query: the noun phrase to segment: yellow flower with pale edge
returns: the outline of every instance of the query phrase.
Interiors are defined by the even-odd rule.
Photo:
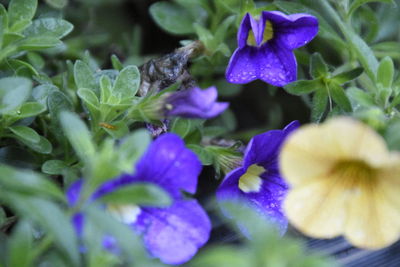
[[[332,238],[343,234],[353,245],[368,249],[378,249],[389,245],[399,239],[400,235],[400,154],[396,152],[389,152],[383,138],[366,125],[349,118],[339,117],[320,125],[309,125],[302,127],[291,135],[284,144],[280,158],[281,171],[289,183],[291,188],[284,202],[284,210],[289,220],[294,226],[307,235],[317,238]]]

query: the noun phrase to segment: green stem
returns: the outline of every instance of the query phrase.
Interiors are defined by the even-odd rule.
[[[31,255],[32,259],[34,260],[50,248],[53,242],[53,238],[50,236],[48,235],[39,241],[39,243],[33,251]]]

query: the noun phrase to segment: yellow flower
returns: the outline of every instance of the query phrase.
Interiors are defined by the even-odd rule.
[[[284,203],[284,209],[289,220],[296,228],[308,235],[317,238],[332,238],[343,234],[354,246],[370,249],[378,249],[389,245],[399,239],[400,235],[400,154],[395,152],[389,152],[382,137],[367,126],[350,118],[338,117],[320,125],[309,125],[302,127],[291,135],[283,146],[280,158],[281,171],[289,183],[291,188]]]

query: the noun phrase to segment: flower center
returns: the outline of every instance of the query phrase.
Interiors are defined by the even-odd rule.
[[[359,160],[349,160],[347,161],[340,161],[333,166],[331,174],[341,180],[339,182],[343,184],[348,190],[355,190],[361,187],[367,187],[375,185],[377,175],[376,170],[363,161]]]
[[[239,189],[246,193],[255,192],[259,192],[261,188],[262,182],[262,178],[261,180],[260,176],[265,170],[264,168],[255,164],[253,164],[247,169],[246,173],[241,176],[239,180],[239,186],[238,184]]]
[[[140,215],[141,211],[140,207],[136,205],[126,205],[108,204],[107,207],[108,212],[115,218],[121,222],[128,224],[131,224],[136,222],[138,216]]]
[[[261,43],[260,46],[270,40],[274,37],[273,25],[272,24],[268,19],[265,24],[265,26],[263,34],[263,38]],[[251,46],[257,46],[256,40],[255,39],[255,35],[253,31],[251,30],[250,29],[247,40],[247,44]]]

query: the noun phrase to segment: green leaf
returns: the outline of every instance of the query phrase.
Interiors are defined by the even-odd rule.
[[[168,193],[158,186],[154,184],[150,183],[134,183],[136,184],[123,186],[116,190],[101,197],[102,201],[115,204],[129,204],[149,206],[156,206],[165,207],[171,205],[171,198]]]
[[[58,38],[50,36],[32,36],[34,37],[29,37],[18,42],[18,46],[19,50],[28,50],[26,51],[35,50],[40,50],[42,49],[54,47],[62,44],[62,43]]]
[[[126,67],[121,71],[116,79],[116,80],[113,87],[112,92],[115,95],[120,95],[122,99],[123,98],[133,97],[136,93],[139,88],[140,82],[140,73],[137,67],[132,65]]]
[[[363,68],[359,68],[361,67],[353,69],[352,70],[343,72],[338,74],[331,78],[333,80],[340,85],[351,81],[355,79],[363,73]]]
[[[352,107],[350,102],[344,91],[344,90],[338,83],[332,82],[330,83],[329,84],[330,94],[332,98],[343,110],[347,112],[351,112],[352,111]]]
[[[180,137],[185,138],[193,129],[192,121],[191,119],[177,118],[172,122],[171,128],[171,132],[174,133],[178,134]]]
[[[386,57],[382,59],[378,67],[377,76],[377,82],[381,84],[385,88],[390,88],[392,85],[394,74],[394,65],[392,60],[390,57],[386,56]]]
[[[99,101],[95,93],[91,90],[87,88],[80,88],[77,93],[80,98],[87,104],[90,105],[91,108],[96,109],[98,110],[100,105]]]
[[[111,57],[111,60],[113,68],[119,71],[121,71],[123,69],[123,65],[119,59],[114,53]]]
[[[47,100],[47,105],[53,122],[57,123],[58,121],[58,116],[61,111],[66,110],[72,110],[73,108],[71,101],[60,91],[58,90],[54,90],[49,93]]]
[[[37,143],[40,141],[40,137],[38,133],[33,129],[29,127],[25,126],[11,126],[13,127],[8,127],[9,130],[17,136],[22,139],[26,140],[31,143]]]
[[[71,262],[72,266],[78,266],[79,258],[79,251],[77,239],[77,236],[72,226],[71,221],[57,205],[47,200],[33,197],[25,197],[23,198],[13,197],[12,205],[17,209],[19,215],[24,218],[28,218],[39,224],[45,231],[53,237],[56,245],[68,258]]]
[[[147,149],[147,148],[151,142],[151,137],[148,131],[144,129],[140,129],[142,130],[137,130],[124,138],[119,148],[118,153],[121,160],[120,162],[122,169],[129,173],[133,173],[134,164],[143,154]]]
[[[41,136],[39,142],[31,142],[25,139],[20,139],[21,142],[28,146],[35,151],[40,153],[43,154],[50,154],[52,151],[52,146],[51,144],[45,137]]]
[[[396,121],[391,121],[391,123],[389,123],[387,128],[384,134],[384,136],[389,148],[392,150],[396,150],[399,151],[400,149],[400,134],[399,136],[400,128],[400,121],[398,120],[394,120]]]
[[[315,79],[322,77],[326,77],[328,74],[329,70],[328,66],[325,62],[322,57],[319,53],[315,53],[311,56],[310,71],[310,75]]]
[[[103,127],[104,130],[114,138],[117,139],[124,137],[129,131],[129,129],[127,125],[124,121],[117,121],[119,122],[114,122],[110,125],[112,125],[112,128]]]
[[[37,4],[37,0],[11,0],[11,1],[8,7],[8,11],[9,23],[10,27],[11,27],[15,24],[22,21],[31,21],[34,16],[36,12]]]
[[[9,256],[8,261],[8,266],[12,266],[25,267],[31,266],[31,260],[32,260],[31,256],[33,241],[33,232],[31,227],[27,221],[23,220],[24,221],[20,221],[14,229],[8,244],[9,251],[8,256]]]
[[[30,73],[29,78],[31,75],[35,75],[35,76],[39,75],[39,74],[35,68],[27,62],[21,60],[15,59],[8,59],[7,62],[7,64],[15,70],[17,74],[22,69],[27,69]]]
[[[88,65],[84,62],[80,60],[77,60],[74,66],[74,77],[77,88],[83,88],[94,89],[98,86],[97,85],[93,72]]]
[[[202,165],[210,165],[214,162],[214,158],[212,154],[201,146],[200,145],[190,144],[186,146],[195,153],[201,161],[202,163]]]
[[[64,161],[58,160],[48,160],[43,164],[41,168],[42,172],[48,174],[53,175],[57,175],[62,174],[62,171],[66,168],[68,168],[68,166]]]
[[[103,103],[108,103],[109,98],[111,94],[112,87],[110,78],[108,76],[104,75],[100,77],[100,102]]]
[[[309,93],[324,87],[324,85],[320,79],[315,79],[317,80],[299,80],[286,85],[284,88],[287,92],[296,95],[308,94]]]
[[[150,13],[152,17],[159,27],[168,32],[173,34],[182,35],[189,34],[195,32],[192,25],[194,21],[191,17],[189,12],[185,9],[177,4],[166,2],[157,2],[152,4],[150,8]]]
[[[30,95],[32,84],[31,80],[25,78],[17,77],[9,77],[0,79],[0,113],[8,112],[14,110],[24,103],[25,101]]]
[[[45,0],[46,3],[52,7],[56,9],[61,9],[67,6],[68,2],[68,0]]]
[[[320,88],[322,89],[317,90],[314,95],[312,100],[311,119],[313,122],[317,122],[321,121],[326,109],[328,101],[328,94],[326,89],[324,88]]]
[[[17,110],[17,116],[18,118],[22,118],[33,117],[38,115],[46,110],[46,107],[43,105],[37,102],[25,102],[27,103],[23,103],[21,107]]]
[[[352,99],[358,104],[362,106],[369,107],[374,106],[375,104],[374,98],[371,95],[364,91],[355,87],[350,87],[352,88],[347,89],[347,95]]]
[[[60,39],[70,33],[73,29],[73,25],[67,21],[61,19],[51,18],[43,18],[34,20],[30,26],[24,30],[23,34],[28,37],[37,36],[42,36],[40,37],[47,36],[54,37]]]
[[[43,105],[47,106],[47,99],[51,92],[55,91],[59,91],[58,87],[55,86],[51,84],[43,84],[33,88],[32,93],[33,98],[39,103]]]
[[[27,171],[17,170],[13,168],[0,164],[0,185],[4,190],[22,193],[27,194],[35,194],[41,196],[50,196],[59,200],[64,201],[65,197],[63,192],[53,183],[49,180],[31,171]]]
[[[22,20],[20,21],[19,21],[15,23],[10,27],[9,31],[15,33],[19,33],[29,26],[31,23],[31,21],[29,20]]]
[[[91,135],[89,131],[84,123],[76,114],[66,111],[62,111],[60,114],[60,120],[63,130],[65,134],[75,151],[82,161],[86,162],[91,159],[95,153],[95,148],[92,142]]]
[[[361,6],[367,3],[372,2],[378,2],[387,3],[391,3],[395,5],[395,2],[392,0],[353,0],[349,8],[349,10],[347,16],[350,17],[351,17],[356,10]]]

